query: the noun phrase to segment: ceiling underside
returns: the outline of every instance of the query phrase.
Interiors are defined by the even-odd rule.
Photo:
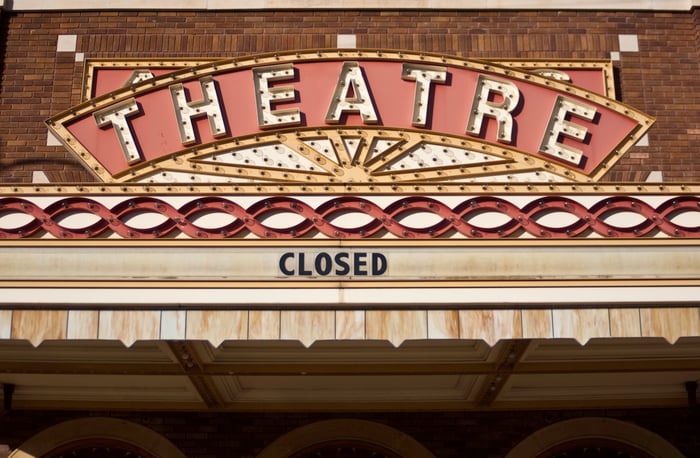
[[[682,406],[687,404],[686,382],[700,380],[700,337],[681,338],[673,344],[659,338],[593,339],[583,346],[571,339],[530,339],[502,340],[492,346],[480,340],[406,341],[398,348],[385,341],[320,341],[307,348],[295,341],[227,341],[216,347],[205,341],[138,341],[129,348],[117,341],[47,341],[37,347],[19,339],[0,342],[0,381],[7,396],[12,390],[12,408],[45,409],[97,409],[253,411],[272,410],[485,410]]]

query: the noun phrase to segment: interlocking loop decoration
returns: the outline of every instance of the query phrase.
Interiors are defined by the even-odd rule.
[[[136,197],[125,200],[110,208],[91,198],[75,197],[61,199],[43,208],[23,198],[0,198],[0,239],[38,238],[48,233],[58,239],[80,239],[103,238],[115,234],[126,239],[153,239],[173,237],[182,234],[195,239],[239,238],[251,234],[263,239],[302,239],[322,234],[329,238],[344,239],[377,238],[388,235],[403,239],[429,239],[446,238],[460,234],[468,238],[485,239],[514,238],[528,234],[537,238],[563,238],[584,237],[594,233],[606,238],[627,238],[651,236],[661,233],[671,237],[700,237],[700,226],[686,227],[672,221],[682,214],[700,213],[700,197],[684,196],[669,198],[655,208],[637,198],[626,196],[605,197],[589,207],[567,197],[553,196],[535,198],[521,208],[502,198],[491,196],[471,197],[452,208],[435,199],[420,196],[400,198],[384,208],[366,198],[351,196],[331,198],[314,208],[303,201],[290,197],[274,197],[264,198],[246,208],[224,197],[196,197],[179,208],[155,197]],[[284,228],[265,225],[266,218],[285,213],[301,216],[302,221]],[[227,215],[233,220],[216,228],[197,226],[196,219],[209,214]],[[479,227],[473,220],[485,212],[503,215],[509,220],[495,227]],[[550,227],[539,221],[552,212],[567,214],[576,220],[564,227]],[[342,227],[333,221],[350,213],[367,215],[371,220],[358,227]],[[129,220],[143,214],[159,215],[164,221],[149,228],[139,228],[128,225]],[[428,227],[412,227],[403,221],[408,217],[420,213],[441,219]],[[613,214],[628,213],[643,221],[628,227],[620,227],[607,222]],[[64,219],[80,214],[99,220],[78,229],[60,224]],[[3,227],[2,218],[12,214],[22,214],[31,217],[30,221],[18,227]]]

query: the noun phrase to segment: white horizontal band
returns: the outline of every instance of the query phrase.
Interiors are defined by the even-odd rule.
[[[232,2],[228,0],[152,0],[148,2],[137,0],[115,0],[100,2],[93,0],[55,0],[51,2],[44,0],[15,0],[11,2],[0,1],[0,8],[15,11],[98,10],[256,10],[289,9],[426,9],[479,10],[531,10],[646,10],[687,11],[700,4],[700,0],[590,0],[584,4],[576,0],[387,0],[380,2],[364,0],[251,0],[244,2]]]
[[[49,307],[86,308],[120,308],[129,307],[155,309],[186,307],[202,307],[206,308],[235,307],[253,308],[258,307],[352,307],[357,308],[390,306],[441,307],[466,307],[473,306],[486,307],[503,306],[514,307],[587,306],[610,307],[625,305],[641,307],[648,306],[652,307],[696,303],[700,293],[700,286],[603,286],[597,287],[488,287],[462,288],[336,288],[322,289],[298,288],[109,288],[43,288],[27,287],[3,289],[0,308]]]

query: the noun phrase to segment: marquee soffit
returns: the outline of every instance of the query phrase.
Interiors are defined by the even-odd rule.
[[[682,338],[672,345],[662,339],[594,339],[583,345],[569,339],[504,339],[490,346],[482,341],[460,340],[407,341],[398,348],[381,341],[320,341],[308,348],[291,341],[226,341],[216,348],[206,341],[140,341],[127,348],[121,342],[84,340],[50,341],[35,347],[25,341],[0,341],[0,352],[4,367],[2,382],[16,385],[12,406],[19,409],[49,408],[96,409],[185,410],[209,409],[222,411],[301,410],[490,410],[519,409],[683,407],[688,404],[683,382],[700,378],[697,338]]]

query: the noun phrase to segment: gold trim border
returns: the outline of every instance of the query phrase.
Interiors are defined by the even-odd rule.
[[[108,247],[112,246],[127,247],[167,247],[171,246],[184,247],[251,247],[263,248],[285,247],[290,248],[317,247],[389,248],[426,246],[431,247],[580,247],[586,248],[618,246],[622,248],[642,246],[700,246],[700,238],[672,238],[610,238],[534,239],[387,239],[362,239],[358,240],[342,239],[208,239],[173,238],[155,239],[109,239],[105,238],[72,240],[66,239],[0,239],[0,247],[35,247],[39,246],[56,247]]]
[[[623,182],[615,183],[571,183],[549,182],[513,183],[448,183],[420,182],[396,184],[380,183],[271,183],[203,183],[195,184],[173,183],[61,183],[0,185],[0,196],[30,195],[35,196],[45,195],[49,196],[126,195],[130,194],[151,195],[165,194],[170,195],[261,195],[259,194],[293,196],[294,194],[313,195],[428,195],[432,194],[449,195],[533,195],[597,195],[602,198],[617,195],[700,195],[700,182],[674,183]]]

